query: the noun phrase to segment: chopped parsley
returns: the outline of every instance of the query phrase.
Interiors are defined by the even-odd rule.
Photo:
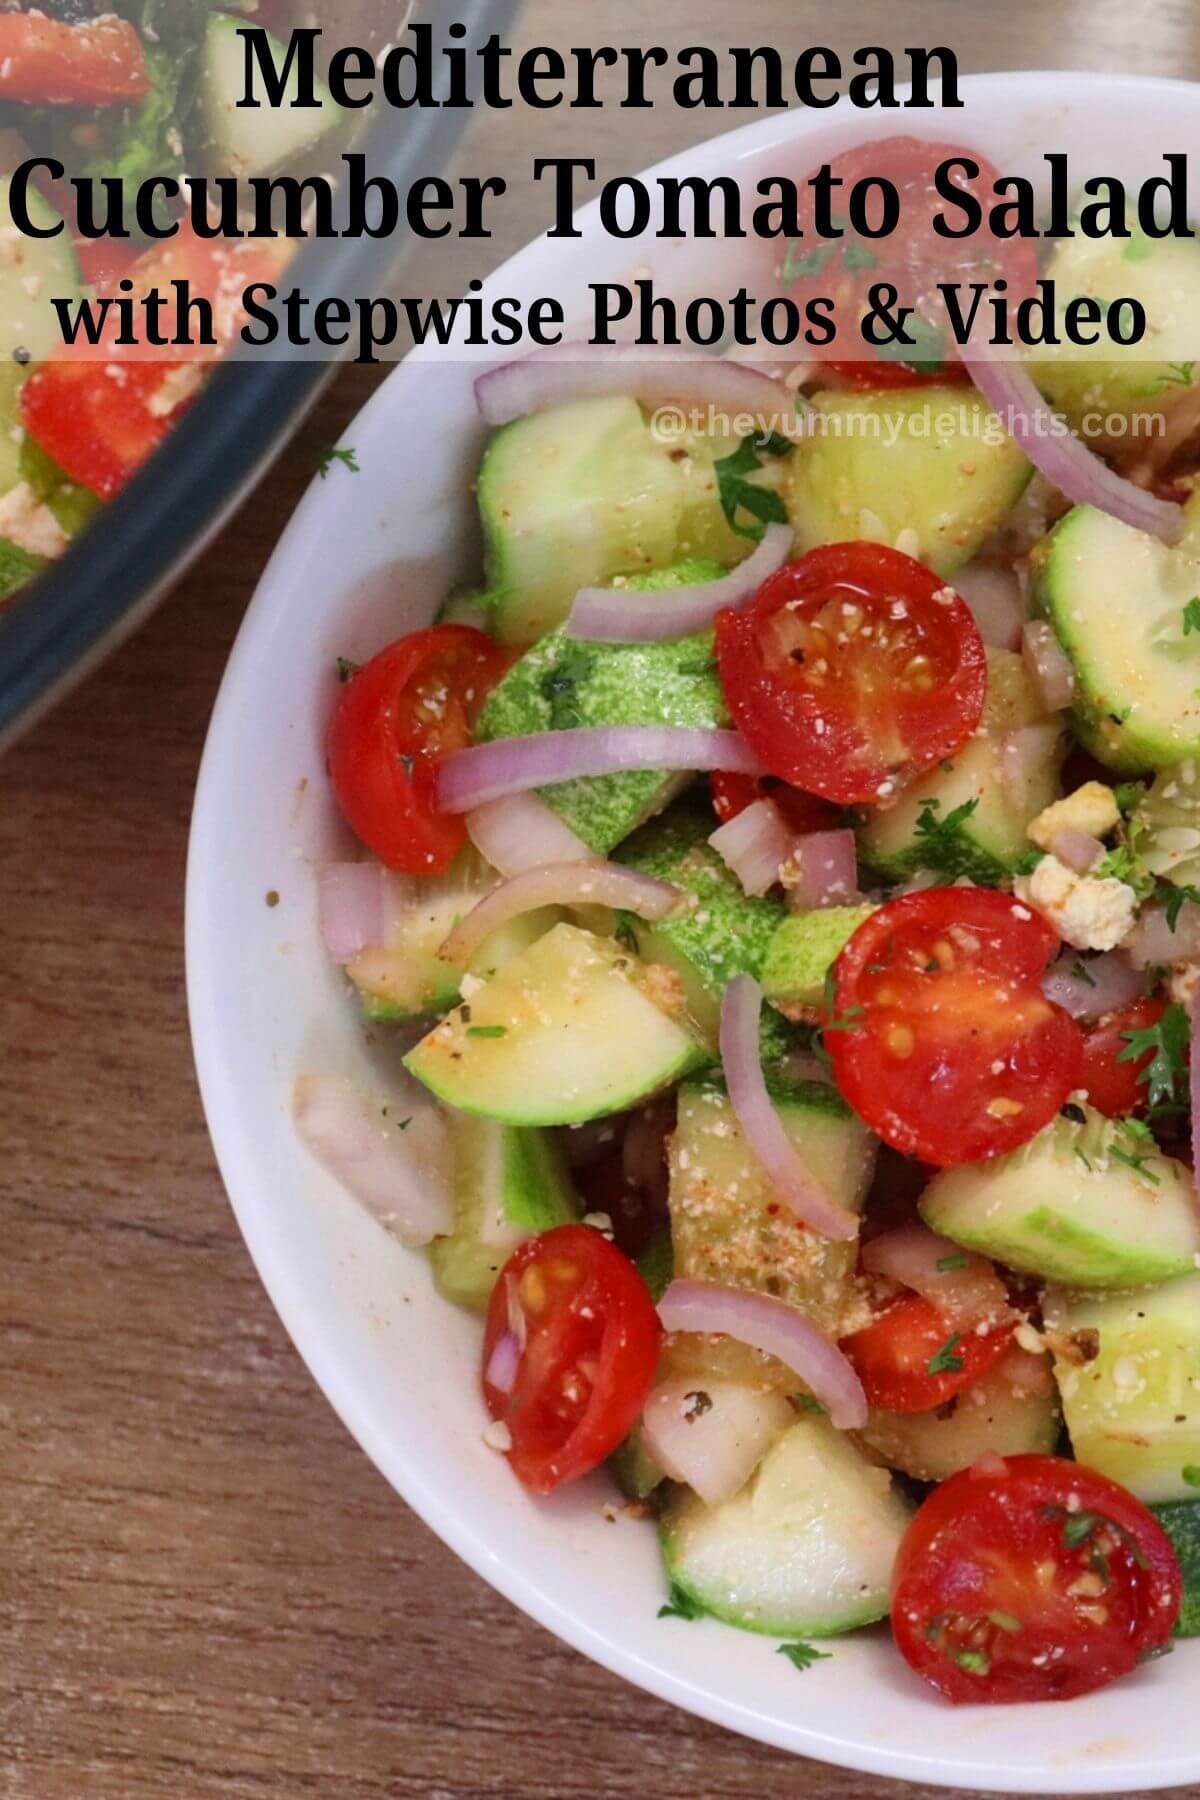
[[[936,1264],[936,1269],[940,1272],[949,1272],[965,1268],[970,1260],[966,1253],[957,1253],[939,1259]]]
[[[1136,808],[1144,797],[1146,792],[1145,786],[1141,783],[1132,781],[1119,784],[1113,789],[1114,797],[1119,810],[1124,817],[1128,817]]]
[[[877,346],[881,360],[899,362],[922,374],[936,374],[944,367],[947,357],[946,335],[941,327],[917,314],[902,327],[903,337]]]
[[[781,272],[781,280],[784,286],[789,286],[799,279],[820,274],[836,249],[836,245],[828,243],[800,255],[796,254],[794,246],[790,245]]]
[[[1137,1079],[1147,1085],[1150,1106],[1182,1100],[1188,1074],[1190,1029],[1187,1013],[1182,1005],[1173,1002],[1165,1010],[1159,1020],[1147,1028],[1121,1032],[1127,1047],[1118,1054],[1117,1062],[1138,1062],[1149,1056],[1147,1066],[1139,1072]]]
[[[1134,1154],[1125,1151],[1119,1146],[1115,1144],[1109,1146],[1109,1154],[1111,1158],[1128,1167],[1152,1185],[1160,1185],[1160,1177],[1154,1173],[1146,1166],[1147,1158],[1146,1153]]]
[[[831,1660],[831,1653],[825,1652],[804,1641],[779,1644],[776,1652],[786,1657],[800,1672],[806,1671],[819,1660]]]
[[[793,1404],[805,1411],[821,1417],[827,1416],[827,1409],[813,1397],[806,1394],[798,1393],[791,1396]]]
[[[615,914],[614,937],[621,946],[633,954],[638,953],[637,916],[626,909],[617,909]]]
[[[1195,1488],[1200,1488],[1200,1466],[1192,1465],[1185,1465],[1181,1471],[1183,1481],[1189,1486]]]
[[[502,1025],[470,1025],[467,1031],[467,1036],[471,1038],[484,1039],[501,1039],[507,1035],[508,1028]]]
[[[538,684],[541,696],[549,708],[548,728],[556,731],[577,728],[587,723],[582,709],[580,691],[592,677],[597,663],[596,653],[587,646],[564,641],[559,648],[555,664],[545,671]]]
[[[706,1608],[676,1582],[672,1581],[669,1588],[668,1601],[657,1611],[656,1618],[676,1618],[691,1621],[704,1617]]]
[[[771,489],[754,484],[747,478],[762,468],[762,456],[780,459],[791,455],[795,446],[787,439],[775,433],[745,436],[735,453],[712,464],[718,485],[718,496],[725,519],[735,533],[754,542],[761,541],[768,523],[786,524],[789,519],[783,496]],[[739,520],[739,514],[750,514],[750,521]]]
[[[856,271],[872,269],[878,267],[880,258],[864,243],[856,239],[846,245],[843,252],[843,265],[847,270]]]
[[[335,464],[340,464],[353,473],[361,472],[357,459],[356,451],[352,447],[340,448],[326,445],[319,453],[317,471],[322,481],[327,478]]]
[[[1185,637],[1194,632],[1200,632],[1200,594],[1191,598],[1184,607],[1182,612],[1183,624],[1183,633]]]
[[[1041,1508],[1044,1517],[1062,1521],[1061,1541],[1064,1549],[1070,1551],[1087,1549],[1089,1565],[1107,1586],[1112,1578],[1108,1558],[1113,1550],[1123,1545],[1138,1567],[1144,1570],[1149,1566],[1135,1537],[1107,1515],[1085,1509],[1072,1513],[1064,1506],[1051,1504]]]
[[[1193,361],[1183,361],[1169,364],[1166,373],[1155,378],[1145,390],[1145,394],[1152,395],[1172,387],[1187,387],[1192,385],[1197,364]]]
[[[1073,977],[1087,986],[1094,988],[1097,984],[1084,963],[1077,959],[1072,963],[1070,972]]]
[[[1158,896],[1162,903],[1168,927],[1172,932],[1176,929],[1183,906],[1189,902],[1200,904],[1200,889],[1194,886],[1163,883],[1160,888]]]
[[[926,1373],[931,1376],[943,1373],[960,1373],[965,1365],[965,1358],[956,1353],[962,1340],[961,1333],[954,1332],[928,1361],[926,1365]]]
[[[336,663],[336,671],[339,682],[345,685],[357,671],[360,665],[344,657],[338,657]]]
[[[922,805],[915,828],[920,864],[926,870],[955,877],[967,872],[964,863],[970,859],[960,838],[960,828],[973,816],[980,803],[976,797],[951,810],[944,818],[940,816],[940,802],[935,799],[926,800]]]

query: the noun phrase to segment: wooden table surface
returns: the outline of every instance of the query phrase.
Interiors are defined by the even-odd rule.
[[[700,1723],[626,1686],[550,1638],[464,1568],[398,1500],[339,1425],[283,1334],[245,1253],[213,1163],[193,1077],[183,996],[182,894],[189,807],[206,725],[231,640],[272,546],[326,444],[368,395],[373,375],[345,372],[260,491],[150,624],[0,764],[0,1668],[0,1798],[12,1800],[363,1800],[376,1796],[650,1797],[673,1800],[793,1793],[828,1800],[901,1793],[898,1785],[798,1762]],[[780,43],[952,44],[966,69],[1077,67],[1200,77],[1200,9],[1190,0],[873,0],[834,9],[812,0],[677,0],[587,7],[533,0],[521,30],[528,41],[608,41]],[[570,149],[626,173],[715,130],[705,114],[595,115],[570,126]],[[564,138],[515,112],[478,120],[470,162],[518,178],[532,153]],[[459,248],[426,251],[406,291],[450,291],[479,265]],[[540,205],[517,193],[486,261],[494,264],[535,230]]]

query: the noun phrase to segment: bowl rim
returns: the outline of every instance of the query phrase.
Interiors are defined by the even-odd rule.
[[[1034,1769],[1009,1769],[937,1749],[939,1728],[951,1715],[930,1698],[928,1752],[881,1748],[808,1723],[786,1726],[772,1715],[711,1692],[658,1661],[651,1661],[592,1621],[564,1607],[544,1586],[499,1557],[473,1508],[449,1496],[378,1427],[355,1380],[327,1350],[323,1328],[307,1307],[300,1278],[257,1212],[254,1198],[261,1185],[252,1132],[239,1130],[232,1072],[222,1057],[220,1026],[208,951],[215,894],[208,884],[219,812],[216,802],[216,746],[239,714],[238,671],[268,624],[255,595],[235,642],[215,704],[198,777],[188,854],[185,921],[188,1012],[199,1087],[220,1176],[259,1277],[304,1364],[348,1431],[402,1499],[434,1534],[505,1598],[566,1643],[630,1683],[703,1719],[780,1750],[870,1775],[956,1789],[1042,1794],[1050,1791],[1103,1794],[1175,1787],[1200,1778],[1200,1746],[1179,1755],[1143,1756],[1113,1772],[1081,1762],[1046,1769],[1044,1781]],[[1085,81],[1101,97],[1167,89],[1196,91],[1198,84],[1176,77],[1045,70],[992,72],[961,77],[962,91],[1008,98],[1018,82],[1023,93],[1060,101],[1063,82]],[[718,145],[728,160],[754,152],[782,132],[799,140],[852,113],[844,103],[819,114],[776,114],[714,136],[641,171],[642,178],[689,172]],[[391,407],[390,388],[410,365],[445,359],[445,347],[426,345],[410,353],[363,406],[349,430]],[[313,483],[282,535],[259,587],[304,530],[320,484]],[[489,288],[547,241],[543,232],[488,276]],[[865,137],[894,135],[879,124],[891,116],[857,112]],[[598,210],[594,201],[577,216],[584,222]],[[939,110],[927,117],[953,119]]]

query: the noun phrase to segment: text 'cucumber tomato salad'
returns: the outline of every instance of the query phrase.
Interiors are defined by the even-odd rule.
[[[297,1084],[296,1124],[315,1155],[407,1242],[426,1245],[446,1300],[479,1311],[486,1441],[535,1496],[606,1466],[632,1514],[658,1526],[665,1566],[664,1632],[702,1615],[775,1638],[799,1669],[830,1653],[815,1644],[889,1617],[902,1657],[950,1702],[1063,1700],[1101,1687],[1200,1628],[1200,1221],[1192,1163],[1194,990],[1200,969],[1200,516],[1197,388],[1150,363],[757,366],[715,357],[570,349],[487,370],[475,389],[490,435],[476,483],[487,554],[480,588],[448,597],[438,622],[341,671],[327,754],[332,790],[365,855],[320,873],[321,927],[372,1032],[406,1033],[408,1083],[379,1101],[316,1072]],[[1115,277],[1094,244],[1053,250],[1062,291],[1183,282],[1200,308],[1200,248],[1143,242]],[[1069,418],[1161,410],[1173,424],[1153,448],[1042,431],[1048,399]],[[822,275],[854,299],[864,262],[841,249]],[[652,417],[665,406],[704,422],[664,440]],[[920,290],[920,241],[903,265]]]
[[[278,171],[321,142],[332,128],[333,111],[239,110],[245,54],[238,30],[252,24],[284,34],[310,10],[295,0],[254,0],[228,9],[199,0],[122,0],[103,8],[91,0],[42,0],[39,8],[0,9],[0,603],[27,586],[139,469],[197,394],[209,362],[233,346],[242,322],[242,297],[249,284],[275,281],[295,248],[286,238],[255,242],[198,234],[180,203],[164,200],[153,226],[176,233],[153,241],[121,214],[120,235],[108,231],[96,197],[104,178],[116,178],[131,192],[154,176],[176,181],[208,173],[237,182]],[[107,315],[97,344],[66,345],[52,301],[173,300],[177,280],[213,309],[215,345],[202,352],[156,347],[145,333],[130,345],[117,312]],[[21,179],[14,213],[14,178],[36,158],[37,170]],[[36,237],[17,225],[24,215]]]

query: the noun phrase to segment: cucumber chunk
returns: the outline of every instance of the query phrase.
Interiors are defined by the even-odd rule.
[[[770,1181],[746,1143],[719,1073],[687,1081],[680,1087],[676,1130],[669,1146],[669,1206],[676,1272],[680,1277],[763,1291],[799,1307],[822,1329],[839,1336],[855,1324],[857,1244],[830,1240],[801,1227],[787,1208],[780,1205]],[[832,1087],[813,1082],[794,1083],[777,1076],[767,1081],[782,1122],[813,1175],[835,1200],[849,1210],[860,1211],[873,1171],[877,1142]]]
[[[1065,736],[1046,715],[1019,655],[1002,649],[988,648],[988,697],[980,729],[949,765],[939,767],[904,790],[896,805],[872,811],[857,833],[862,859],[888,880],[904,880],[919,869],[931,868],[951,879],[962,876],[991,885],[1013,872],[1030,849],[1028,826],[1037,815],[1061,796],[1060,773],[1066,746]],[[1011,770],[1000,780],[1005,737],[1016,729],[1044,727],[1043,756],[1029,760],[1021,790],[1017,792]]]
[[[629,397],[570,402],[516,421],[495,434],[485,451],[478,487],[495,632],[503,642],[526,646],[564,621],[579,588],[659,570],[686,559],[715,559],[721,568],[739,562],[753,550],[753,541],[732,531],[722,511],[715,461],[736,452],[740,441],[723,421],[710,431],[659,442],[637,403]],[[768,457],[746,480],[779,490],[787,462]]]
[[[934,1231],[1018,1270],[1083,1289],[1116,1289],[1164,1281],[1193,1269],[1200,1250],[1200,1228],[1190,1171],[1182,1164],[1129,1137],[1123,1125],[1075,1102],[1065,1113],[1020,1149],[988,1162],[939,1171],[921,1197],[919,1212]]]
[[[742,1629],[777,1636],[826,1637],[855,1629],[887,1615],[892,1566],[911,1513],[886,1472],[867,1464],[849,1442],[825,1422],[815,1417],[798,1420],[769,1450],[748,1485],[732,1499],[709,1509],[686,1489],[675,1490],[662,1521],[662,1543],[668,1577],[708,1613]]]
[[[1139,301],[1145,310],[1148,330],[1135,351],[1117,349],[1107,340],[1093,346],[1064,345],[1044,349],[1027,366],[1044,394],[1091,443],[1127,459],[1156,446],[1149,422],[1165,415],[1169,434],[1173,416],[1187,409],[1189,422],[1194,419],[1197,363],[1176,360],[1194,354],[1190,346],[1192,324],[1200,307],[1200,248],[1194,240],[1149,238],[1138,231],[1128,240],[1074,238],[1056,246],[1045,273],[1064,298],[1093,297],[1107,304],[1124,297]],[[1097,437],[1110,440],[1100,446]]]
[[[23,428],[21,423],[20,394],[30,365],[44,360],[62,346],[62,336],[52,304],[54,298],[75,299],[84,289],[70,231],[64,230],[55,238],[34,239],[21,234],[12,217],[9,177],[0,178],[0,235],[6,251],[0,262],[0,494],[5,494],[29,475],[22,465]],[[28,191],[29,220],[40,230],[62,225],[61,217],[32,186]],[[23,353],[21,364],[13,360],[17,352]]]
[[[312,148],[339,123],[340,116],[330,92],[318,78],[313,85],[320,109],[295,108],[299,82],[293,77],[278,106],[243,107],[238,104],[246,90],[246,44],[238,31],[247,29],[248,20],[225,13],[210,16],[205,34],[198,94],[207,134],[210,166],[222,173],[248,177],[279,169]],[[285,46],[272,33],[266,33],[275,67],[282,69],[287,56]]]
[[[945,1406],[927,1413],[901,1414],[873,1411],[866,1428],[854,1436],[868,1454],[918,1480],[941,1482],[989,1453],[1004,1456],[1053,1453],[1061,1427],[1061,1414],[1048,1359],[1031,1357],[1019,1351],[1008,1356]]]
[[[517,1125],[570,1125],[628,1109],[701,1066],[710,1053],[685,1015],[677,982],[664,971],[646,967],[616,943],[562,922],[513,960],[426,1036],[404,1059],[411,1073],[448,1104],[466,1112]]]
[[[1191,758],[1160,773],[1140,800],[1130,820],[1129,838],[1132,849],[1150,874],[1180,887],[1200,886],[1200,765]]]
[[[730,719],[716,669],[711,632],[645,645],[591,644],[570,640],[561,629],[551,633],[520,659],[488,697],[475,732],[479,742],[573,727],[664,724],[692,727],[726,726]],[[592,850],[605,855],[646,820],[660,812],[691,778],[674,772],[630,771],[577,779],[539,789],[540,797]],[[672,586],[710,577],[717,565],[679,566],[659,577],[655,585]]]
[[[378,1022],[402,1022],[444,1012],[458,1000],[463,973],[442,960],[436,952],[457,921],[498,884],[494,873],[473,848],[464,849],[445,876],[415,878],[389,873],[386,886],[388,915],[385,944],[362,951],[346,965],[346,972],[358,991],[367,1017]],[[556,908],[545,908],[519,916],[487,939],[471,961],[470,972],[476,979],[487,978],[550,929],[562,916]]]
[[[1200,1501],[1153,1506],[1152,1510],[1173,1544],[1183,1577],[1183,1601],[1175,1635],[1182,1637],[1200,1636]]]
[[[1040,557],[1036,598],[1073,666],[1076,680],[1072,715],[1079,738],[1092,753],[1110,767],[1124,773],[1140,773],[1166,767],[1200,753],[1200,635],[1187,631],[1184,610],[1200,590],[1200,495],[1186,505],[1186,535],[1174,548],[1091,507],[1076,507],[1058,524]]]
[[[694,904],[679,916],[653,924],[631,915],[625,923],[641,959],[671,968],[682,982],[689,1013],[715,1048],[722,996],[729,981],[742,972],[758,977],[777,928],[786,916],[779,900],[747,896],[740,883],[706,840],[717,827],[711,814],[682,806],[638,831],[623,848],[619,860],[640,872],[681,887]],[[763,1056],[780,1055],[785,1047],[786,1028],[764,1013]]]
[[[560,1148],[550,1134],[456,1114],[451,1121],[454,1168],[455,1224],[452,1234],[434,1241],[430,1252],[437,1286],[447,1298],[462,1305],[485,1308],[499,1271],[513,1250],[529,1236],[580,1217],[580,1211]]]
[[[800,551],[857,538],[895,544],[903,532],[916,532],[914,556],[946,578],[969,561],[1015,506],[1032,475],[1032,468],[985,402],[969,388],[938,388],[913,391],[831,392],[816,395],[817,429],[786,463],[787,501]]]
[[[1076,1458],[1121,1483],[1146,1502],[1182,1500],[1196,1495],[1183,1470],[1200,1466],[1200,1274],[1193,1273],[1142,1292],[1098,1297],[1048,1290],[1043,1308],[1066,1420]]]
[[[779,924],[770,942],[762,971],[762,983],[766,999],[792,1016],[816,1023],[824,998],[826,979],[843,947],[876,908],[868,904],[851,906],[835,906],[785,917]]]

